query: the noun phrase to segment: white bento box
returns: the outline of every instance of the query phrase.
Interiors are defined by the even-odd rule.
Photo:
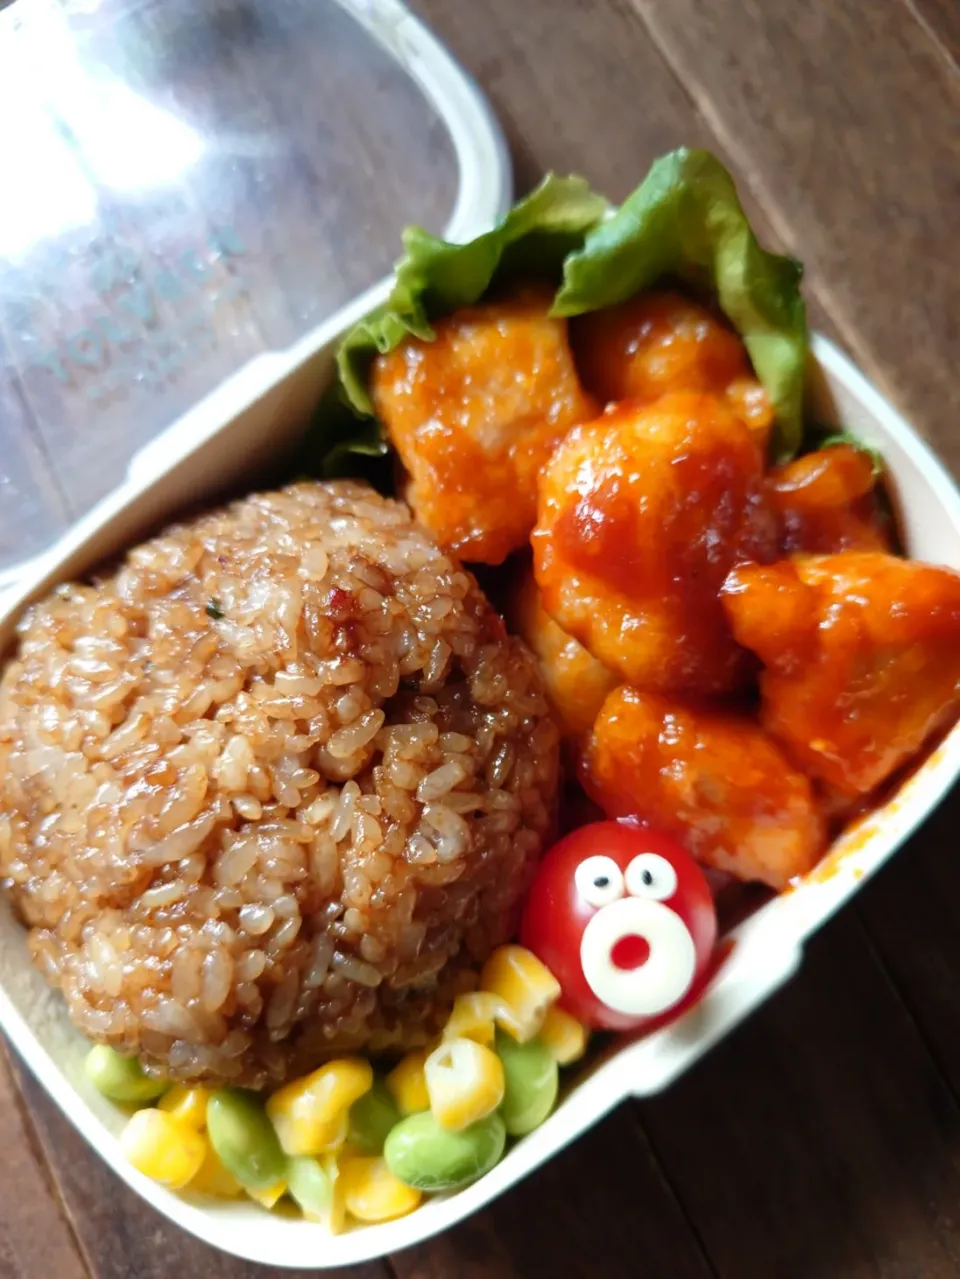
[[[123,1180],[166,1217],[215,1247],[255,1262],[320,1269],[365,1261],[420,1242],[490,1202],[628,1097],[651,1095],[664,1088],[796,972],[805,940],[877,870],[940,800],[960,772],[960,725],[951,732],[882,809],[873,812],[834,846],[826,860],[801,886],[769,902],[734,931],[729,957],[697,1006],[672,1025],[613,1050],[571,1082],[558,1108],[540,1128],[514,1145],[499,1165],[475,1185],[450,1196],[434,1198],[405,1219],[330,1236],[323,1226],[266,1213],[250,1201],[204,1201],[173,1193],[140,1175],[123,1159],[117,1138],[126,1116],[95,1092],[82,1071],[86,1042],[68,1023],[59,996],[49,990],[28,959],[22,930],[5,907],[0,917],[0,1023],[11,1042],[65,1114]],[[385,293],[384,281],[283,350],[259,355],[135,455],[123,483],[78,521],[54,546],[22,568],[0,598],[0,633],[5,644],[25,603],[59,580],[79,575],[188,504],[246,480],[255,485],[264,462],[298,434],[330,372],[338,336]],[[913,557],[960,567],[960,494],[944,468],[904,420],[831,343],[819,336],[813,342],[809,393],[817,417],[848,429],[883,454],[907,552]],[[446,229],[451,238],[467,238],[489,225],[504,207],[510,193],[501,138],[476,90],[431,38],[394,0],[347,6],[413,75],[429,99],[440,102],[457,150],[461,176],[459,196]]]

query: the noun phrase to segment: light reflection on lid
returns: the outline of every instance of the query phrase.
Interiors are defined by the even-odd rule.
[[[0,0],[0,334],[0,593],[26,563],[121,482],[133,458],[202,397],[265,351],[287,350],[386,274],[397,253],[402,225],[413,221],[439,232],[458,212],[461,224],[499,206],[506,174],[488,170],[497,139],[455,68],[415,30],[412,17],[392,0],[96,0]],[[477,210],[460,208],[464,190]]]
[[[46,3],[10,12],[3,21],[17,27],[17,39],[0,43],[0,117],[15,124],[0,131],[0,165],[6,190],[16,190],[17,197],[0,203],[0,255],[17,256],[42,239],[89,223],[97,211],[96,181],[115,191],[132,193],[162,186],[182,176],[203,154],[203,140],[190,126],[136,93],[123,81],[95,66],[84,66],[60,12]]]

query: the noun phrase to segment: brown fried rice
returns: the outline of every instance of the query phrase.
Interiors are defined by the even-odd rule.
[[[129,553],[120,567],[89,585],[66,585],[32,608],[21,622],[19,646],[0,683],[0,874],[27,926],[34,960],[65,996],[74,1022],[87,1036],[140,1056],[147,1068],[178,1078],[267,1085],[345,1050],[385,1051],[424,1043],[489,951],[511,934],[515,912],[554,819],[558,741],[532,657],[505,629],[468,572],[437,548],[404,507],[355,482],[307,483],[252,497],[174,527]]]

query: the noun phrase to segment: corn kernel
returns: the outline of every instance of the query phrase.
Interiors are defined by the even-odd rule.
[[[419,1206],[422,1196],[420,1191],[407,1185],[394,1176],[381,1156],[358,1156],[342,1161],[340,1171],[345,1209],[358,1221],[370,1223],[392,1220],[407,1214]]]
[[[443,1034],[444,1041],[459,1038],[470,1039],[487,1047],[493,1047],[497,1018],[509,1014],[498,995],[480,991],[457,995]]]
[[[329,1062],[311,1074],[288,1084],[272,1095],[266,1103],[266,1113],[274,1125],[283,1150],[288,1155],[316,1155],[336,1148],[346,1138],[349,1107],[371,1088],[373,1081],[373,1072],[369,1062],[356,1058],[344,1058]]]
[[[585,1053],[589,1038],[589,1032],[585,1026],[559,1006],[553,1005],[548,1009],[539,1033],[540,1039],[559,1065],[566,1066],[580,1059]]]
[[[345,1145],[350,1130],[350,1117],[349,1109],[342,1112],[338,1119],[331,1125],[327,1142],[317,1154],[339,1154]]]
[[[189,1184],[189,1189],[216,1197],[233,1198],[242,1194],[244,1189],[240,1182],[225,1168],[209,1141],[207,1141],[204,1160],[199,1170]]]
[[[206,1108],[210,1090],[203,1087],[176,1084],[159,1100],[158,1107],[200,1132],[206,1125]]]
[[[332,1234],[342,1233],[346,1224],[346,1207],[344,1193],[344,1182],[337,1159],[331,1155],[323,1156],[321,1162],[330,1179],[331,1193],[329,1209],[325,1224]]]
[[[203,1136],[194,1129],[165,1112],[154,1108],[147,1108],[133,1113],[122,1132],[120,1141],[123,1152],[132,1165],[145,1175],[172,1189],[180,1189],[192,1180],[204,1162],[207,1144]]]
[[[287,1191],[287,1184],[285,1180],[281,1180],[268,1187],[262,1188],[245,1187],[246,1194],[266,1209],[272,1209]]]
[[[427,1056],[427,1049],[410,1051],[386,1077],[385,1082],[403,1116],[424,1111],[430,1108],[430,1100],[424,1076],[424,1067]]]
[[[497,1018],[498,1025],[521,1043],[527,1042],[539,1032],[548,1008],[558,999],[561,992],[559,984],[543,963],[530,950],[513,944],[499,947],[488,959],[481,973],[480,989],[500,997],[506,1007]]]
[[[490,1114],[503,1100],[505,1084],[503,1067],[499,1058],[492,1050],[470,1039],[455,1039],[441,1044],[426,1060],[424,1071],[433,1117],[440,1126],[455,1131],[465,1128]]]

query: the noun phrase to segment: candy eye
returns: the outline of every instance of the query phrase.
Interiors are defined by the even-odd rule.
[[[588,858],[577,867],[575,874],[575,886],[580,896],[593,906],[602,907],[620,898],[624,890],[624,878],[619,866],[609,857],[599,855]]]
[[[665,901],[674,895],[678,886],[678,877],[674,866],[665,858],[653,853],[644,853],[638,855],[630,862],[626,872],[626,886],[631,895],[659,901]]]

